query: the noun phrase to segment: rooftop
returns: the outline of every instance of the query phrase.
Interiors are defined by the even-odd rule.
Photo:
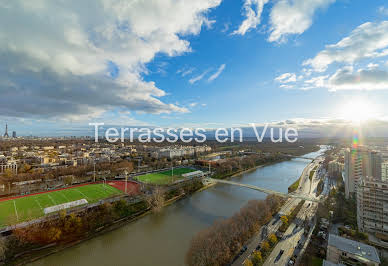
[[[363,244],[365,243],[358,242],[332,234],[329,234],[328,245],[333,246],[340,250],[354,255],[360,258],[360,260],[366,260],[373,261],[379,263],[380,263],[380,260],[377,252],[375,248],[369,245]]]

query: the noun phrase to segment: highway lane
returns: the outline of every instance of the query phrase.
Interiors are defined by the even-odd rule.
[[[273,265],[288,265],[289,260],[291,259],[297,247],[299,242],[303,244],[305,240],[303,223],[306,218],[310,219],[314,216],[317,209],[317,203],[305,202],[301,209],[297,215],[296,219],[292,222],[286,231],[283,238],[281,239],[268,257],[264,265],[268,266]],[[312,197],[316,197],[316,191],[319,180],[317,176],[317,170],[315,173],[311,181],[310,182],[309,176],[310,172],[315,166],[319,165],[319,162],[323,159],[318,159],[307,166],[304,171],[301,179],[300,186],[297,192],[309,194]],[[278,259],[278,257],[282,249],[283,253]]]
[[[239,266],[243,265],[244,261],[251,256],[251,254],[262,241],[266,239],[267,235],[269,235],[276,232],[281,225],[282,223],[280,219],[280,215],[278,215],[272,219],[267,225],[262,227],[260,231],[250,240],[248,245],[247,246],[247,250],[241,255],[239,257],[232,265],[235,266]],[[293,207],[294,208],[300,201],[300,199],[288,199],[287,201],[282,207],[279,212],[280,213],[284,214],[285,213],[289,213]],[[265,234],[262,234],[264,230]]]
[[[289,198],[286,202],[282,207],[278,214],[271,220],[265,228],[267,234],[263,236],[263,228],[248,242],[247,249],[232,265],[235,266],[239,266],[243,265],[244,261],[251,256],[252,253],[261,242],[266,239],[266,236],[276,232],[281,225],[280,216],[290,213],[292,209],[298,205],[301,200],[296,198]],[[312,189],[313,184],[317,185],[317,182],[311,182],[309,179],[309,173],[315,166],[319,164],[319,158],[317,160],[307,165],[302,172],[300,182],[296,192],[301,194],[312,195]],[[303,235],[303,231],[299,230],[298,235]],[[304,204],[307,206],[310,203],[308,202]],[[293,255],[292,254],[286,257],[289,258]],[[291,239],[297,238],[297,235]],[[274,255],[271,252],[270,256]],[[286,256],[283,254],[285,258]],[[315,198],[315,192],[314,195]]]

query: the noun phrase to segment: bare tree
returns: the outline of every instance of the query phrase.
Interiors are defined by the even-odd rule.
[[[0,262],[4,260],[5,260],[5,255],[7,248],[5,239],[2,237],[0,237]]]
[[[159,212],[163,208],[165,201],[165,196],[164,198],[165,192],[165,190],[164,189],[160,187],[156,187],[153,191],[152,195],[149,197],[147,199],[148,204],[149,204],[154,212]]]

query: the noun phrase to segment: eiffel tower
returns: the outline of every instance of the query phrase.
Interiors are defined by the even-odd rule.
[[[3,137],[5,138],[9,138],[8,131],[8,126],[6,123],[5,133]]]

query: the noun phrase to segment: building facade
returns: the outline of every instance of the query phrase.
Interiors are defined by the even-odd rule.
[[[358,148],[345,149],[345,162],[344,166],[345,178],[345,195],[347,199],[356,192],[358,181],[362,176],[371,176],[371,166],[370,161],[369,150],[363,147],[356,147]]]
[[[381,163],[381,181],[386,182],[388,181],[388,160],[386,160]]]
[[[357,216],[358,230],[362,232],[377,234],[388,237],[388,183],[377,180],[370,178],[366,177],[359,180],[357,191]]]
[[[327,250],[326,260],[333,263],[347,265],[368,265],[375,266],[380,265],[380,259],[376,249],[371,246],[332,234],[329,235]]]

